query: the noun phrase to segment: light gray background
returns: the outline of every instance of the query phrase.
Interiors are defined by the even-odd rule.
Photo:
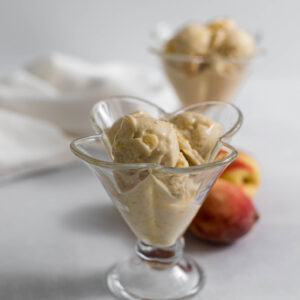
[[[300,134],[299,103],[299,59],[300,47],[298,30],[300,23],[298,19],[300,1],[290,1],[115,1],[86,0],[82,1],[51,1],[1,0],[0,5],[0,67],[2,73],[15,68],[27,60],[54,50],[76,55],[92,61],[117,60],[126,60],[158,65],[156,61],[146,50],[149,43],[148,33],[158,21],[165,20],[175,26],[189,20],[206,20],[216,16],[233,15],[244,27],[264,33],[263,46],[268,54],[258,60],[252,75],[244,86],[236,102],[244,113],[245,123],[234,141],[235,145],[250,152],[259,160],[262,170],[262,184],[255,201],[261,217],[258,223],[248,235],[229,247],[214,247],[203,243],[188,235],[186,251],[204,267],[207,277],[207,284],[197,299],[207,300],[300,299],[300,247],[299,138]],[[0,300],[41,300],[112,299],[105,286],[105,272],[118,259],[131,253],[134,237],[112,206],[106,194],[86,167],[79,162],[68,167],[0,185]]]
[[[262,47],[268,51],[255,75],[259,77],[289,77],[299,75],[300,59],[299,18],[300,2],[296,0],[255,0],[249,1],[229,0],[225,1],[219,0],[202,1],[192,0],[165,0],[161,1],[121,0],[26,0],[0,0],[0,35],[1,39],[0,56],[0,69],[5,70],[15,67],[33,57],[53,51],[60,51],[79,56],[92,61],[96,61],[121,59],[154,64],[154,59],[146,50],[149,43],[149,33],[156,23],[165,20],[173,26],[177,26],[187,21],[205,21],[218,16],[232,16],[237,19],[242,26],[254,32],[260,32],[263,36]]]

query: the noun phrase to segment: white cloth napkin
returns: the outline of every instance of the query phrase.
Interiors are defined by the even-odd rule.
[[[68,146],[70,138],[66,136],[57,128],[46,121],[38,120],[9,111],[5,109],[0,109],[0,180],[9,179],[13,177],[20,176],[30,172],[39,171],[48,168],[56,167],[70,162],[73,158],[68,150]]]
[[[172,110],[178,107],[178,101],[161,72],[146,66],[123,62],[109,62],[98,64],[87,63],[79,59],[61,54],[53,54],[32,62],[25,67],[0,80],[0,179],[13,177],[55,166],[61,165],[71,159],[69,144],[71,137],[92,134],[89,118],[91,107],[102,98],[117,95],[129,95],[147,99],[168,110]]]

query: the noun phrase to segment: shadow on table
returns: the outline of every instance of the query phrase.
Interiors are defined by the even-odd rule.
[[[186,246],[185,247],[185,251],[192,254],[205,254],[214,253],[224,251],[229,248],[232,244],[216,244],[202,240],[191,233],[192,232],[187,231],[184,237],[185,237]]]
[[[72,230],[86,234],[91,234],[115,236],[116,238],[120,238],[128,240],[131,244],[135,239],[128,226],[125,222],[120,214],[115,207],[111,204],[94,204],[92,205],[85,205],[70,211],[65,215],[63,217],[63,224],[68,228]]]
[[[96,298],[103,299],[110,294],[105,282],[106,273],[102,274],[101,273],[90,275],[84,277],[76,276],[71,277],[67,276],[51,274],[31,274],[25,273],[23,274],[9,274],[11,275],[0,274],[0,299],[11,300],[58,300],[62,299],[67,300],[88,299],[92,299]]]

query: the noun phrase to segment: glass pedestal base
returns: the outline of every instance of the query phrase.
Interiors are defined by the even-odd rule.
[[[121,299],[132,299],[130,300],[143,299],[151,300],[158,299],[162,300],[181,299],[186,299],[192,297],[200,291],[204,283],[204,275],[202,271],[195,261],[184,256],[179,257],[175,256],[175,261],[171,261],[172,256],[166,258],[166,254],[161,252],[163,248],[155,248],[155,250],[156,261],[145,259],[144,252],[142,258],[139,254],[114,266],[108,274],[107,283],[110,290],[114,295]],[[182,243],[183,248],[183,241],[179,241],[173,246],[178,249],[178,243]],[[147,247],[153,249],[153,247],[143,244]],[[157,256],[164,256],[164,258],[157,258]],[[139,243],[137,249],[139,252]],[[165,259],[168,261],[164,262]]]

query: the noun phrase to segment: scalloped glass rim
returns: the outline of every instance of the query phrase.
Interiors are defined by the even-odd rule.
[[[153,47],[152,47],[148,49],[150,50],[150,52],[164,59],[169,60],[180,62],[191,62],[191,61],[196,63],[217,62],[222,62],[222,61],[234,63],[246,63],[250,61],[256,57],[264,54],[264,50],[257,50],[254,54],[253,56],[244,58],[226,57],[219,56],[211,57],[199,56],[193,55],[189,55],[173,53],[168,53],[162,50],[159,50]]]
[[[212,57],[199,56],[195,55],[189,55],[174,53],[168,53],[164,51],[164,46],[168,40],[174,36],[176,29],[172,28],[169,24],[164,22],[161,22],[157,24],[154,32],[157,36],[162,30],[160,26],[163,24],[163,27],[167,26],[169,32],[168,37],[164,36],[159,38],[159,40],[152,37],[152,42],[150,48],[149,46],[149,51],[154,54],[162,58],[179,62],[193,62],[200,63],[222,61],[236,63],[246,63],[250,61],[258,56],[265,55],[266,53],[265,49],[261,47],[261,43],[263,39],[263,33],[258,31],[254,32],[252,31],[252,35],[256,43],[256,50],[254,54],[250,57],[241,58],[231,57],[218,56]]]
[[[232,152],[224,158],[211,162],[204,163],[200,165],[183,168],[169,167],[157,164],[149,163],[132,163],[134,164],[117,163],[110,161],[105,161],[94,158],[80,151],[76,144],[79,142],[84,142],[91,141],[96,142],[97,140],[101,143],[101,135],[88,136],[90,137],[78,138],[71,142],[70,147],[71,151],[77,156],[86,162],[93,165],[111,169],[121,170],[134,169],[143,169],[147,168],[158,169],[164,169],[169,172],[178,173],[176,174],[194,173],[216,167],[228,164],[234,160],[237,156],[237,151],[235,148],[224,142],[221,142],[223,146],[229,148]]]
[[[183,168],[170,167],[151,163],[135,163],[131,164],[121,163],[116,163],[112,161],[106,161],[98,159],[84,153],[79,148],[77,144],[87,142],[95,142],[97,139],[101,144],[102,142],[101,138],[103,133],[96,135],[76,139],[71,142],[70,148],[73,153],[84,161],[93,165],[111,169],[123,170],[128,169],[141,169],[148,168],[163,169],[169,172],[177,173],[178,174],[193,173],[228,164],[234,160],[237,156],[237,150],[233,147],[222,140],[229,138],[237,132],[241,125],[243,120],[243,117],[241,112],[235,105],[220,101],[213,101],[198,103],[187,106],[182,109],[179,109],[172,113],[168,113],[158,106],[146,100],[130,96],[115,96],[99,101],[93,108],[91,114],[91,119],[94,127],[100,132],[102,131],[97,125],[93,117],[94,113],[93,113],[101,102],[109,100],[111,98],[115,99],[116,98],[121,99],[126,97],[149,104],[154,106],[168,117],[172,116],[184,111],[201,106],[211,106],[218,105],[231,106],[237,112],[238,118],[234,125],[221,136],[211,152],[212,154],[219,144],[230,149],[231,153],[220,159],[212,162],[206,162],[200,165]]]

